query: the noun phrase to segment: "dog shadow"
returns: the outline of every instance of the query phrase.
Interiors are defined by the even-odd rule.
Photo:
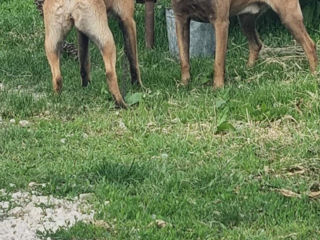
[[[47,194],[52,194],[60,196],[65,196],[67,195],[76,196],[83,193],[94,192],[97,186],[101,184],[118,185],[120,188],[129,186],[142,184],[147,177],[148,179],[151,169],[143,163],[138,163],[134,160],[130,163],[124,163],[112,162],[105,159],[103,162],[90,168],[88,168],[72,173],[74,174],[51,172],[48,173],[48,179],[44,180],[49,184],[42,190]]]

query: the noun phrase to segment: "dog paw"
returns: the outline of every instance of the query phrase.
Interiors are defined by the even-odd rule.
[[[128,109],[128,105],[126,104],[122,98],[120,99],[115,101],[116,105],[117,108]]]

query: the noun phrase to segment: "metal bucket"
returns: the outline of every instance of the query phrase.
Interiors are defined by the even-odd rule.
[[[215,38],[213,26],[209,23],[205,23],[192,20],[190,24],[190,57],[210,57],[214,56],[215,48]],[[175,18],[174,13],[172,9],[166,9],[166,18],[168,35],[169,45],[169,50],[172,55],[178,56],[179,52],[177,41],[176,31]]]

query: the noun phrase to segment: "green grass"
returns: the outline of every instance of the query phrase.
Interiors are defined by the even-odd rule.
[[[31,1],[5,0],[0,3],[0,83],[4,86],[0,93],[0,187],[9,191],[28,190],[28,182],[48,183],[41,194],[63,197],[72,197],[82,193],[92,192],[95,196],[91,203],[97,213],[95,218],[112,224],[112,229],[107,231],[90,224],[79,223],[70,229],[47,234],[54,239],[319,239],[320,229],[320,200],[310,200],[307,195],[312,184],[320,181],[320,108],[319,77],[310,75],[307,62],[303,56],[263,55],[254,68],[249,69],[245,67],[248,52],[246,42],[236,23],[231,27],[226,72],[226,87],[216,92],[204,83],[212,80],[212,59],[192,59],[192,82],[188,88],[178,88],[180,73],[179,64],[168,52],[163,7],[159,6],[156,13],[156,46],[154,50],[144,49],[143,8],[138,7],[136,16],[139,40],[139,56],[143,82],[147,88],[139,104],[124,110],[116,109],[106,86],[102,59],[95,46],[91,45],[92,83],[87,89],[80,88],[80,77],[78,63],[64,55],[62,60],[64,83],[62,95],[56,96],[52,93],[51,76],[43,48],[43,24]],[[293,45],[292,38],[284,28],[278,25],[268,24],[259,28],[265,44],[273,48]],[[115,22],[111,20],[110,24],[116,38],[118,54],[117,69],[123,94],[143,91],[129,85],[127,69],[124,69],[122,39]],[[302,198],[286,198],[275,190],[284,188],[301,194]],[[300,164],[305,170],[304,174],[288,175],[288,168]],[[308,29],[320,49],[320,27]],[[158,228],[154,223],[156,219],[163,219],[168,225],[164,228]],[[30,125],[24,128],[19,125],[19,120],[28,120]],[[9,123],[13,117],[17,123]],[[74,34],[68,39],[75,40]]]

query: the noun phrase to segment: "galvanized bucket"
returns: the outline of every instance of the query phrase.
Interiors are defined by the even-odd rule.
[[[190,24],[190,57],[210,57],[214,56],[215,48],[215,38],[213,26],[209,23],[205,23],[192,20]],[[169,45],[169,50],[172,55],[178,56],[179,52],[177,41],[176,31],[175,18],[174,13],[172,9],[166,9],[166,18],[168,35]]]

